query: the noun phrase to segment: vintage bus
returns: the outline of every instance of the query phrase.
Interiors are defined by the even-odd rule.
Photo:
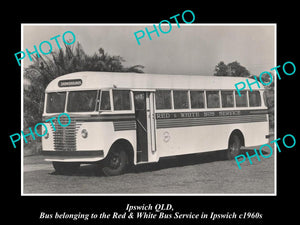
[[[242,81],[245,82],[245,78],[186,75],[170,75],[102,72],[77,72],[61,76],[51,81],[45,91],[45,99],[43,121],[55,116],[63,112],[68,114],[72,121],[67,127],[57,126],[55,132],[50,122],[46,123],[48,132],[42,139],[42,153],[47,161],[52,161],[55,170],[59,172],[74,170],[82,164],[99,162],[105,175],[118,175],[122,173],[131,165],[146,163],[158,162],[160,158],[165,157],[220,150],[226,150],[227,158],[232,159],[240,153],[241,146],[252,146],[264,144],[268,142],[267,136],[269,132],[268,111],[263,99],[263,90],[252,84],[252,91],[245,89],[241,92],[241,96],[236,92],[234,84]]]

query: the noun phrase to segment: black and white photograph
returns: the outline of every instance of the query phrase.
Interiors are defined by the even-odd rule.
[[[259,194],[276,195],[276,178],[274,143],[269,143],[276,138],[274,128],[276,123],[275,104],[276,76],[270,69],[275,67],[276,24],[178,24],[166,23],[158,25],[116,24],[22,24],[23,46],[26,56],[23,60],[23,133],[31,128],[36,133],[27,136],[28,142],[23,144],[23,194],[185,194],[215,194],[220,195]],[[260,75],[266,69],[271,72]]]
[[[297,143],[297,41],[296,6],[291,3],[217,2],[198,3],[193,6],[181,3],[166,4],[150,2],[115,2],[111,5],[101,2],[38,2],[27,2],[21,6],[6,7],[7,13],[3,14],[3,75],[2,83],[5,102],[2,108],[6,113],[5,121],[7,133],[3,159],[2,182],[5,205],[3,215],[10,223],[41,224],[173,224],[294,224],[297,219],[296,207],[298,162]]]

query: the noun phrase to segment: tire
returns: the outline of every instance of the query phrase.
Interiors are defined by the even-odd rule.
[[[234,134],[230,137],[228,148],[226,152],[227,153],[226,156],[227,154],[227,159],[230,160],[234,159],[235,157],[241,153],[241,141],[238,135]]]
[[[104,164],[102,168],[102,172],[107,176],[116,176],[122,174],[127,170],[129,162],[128,157],[128,155],[126,151],[122,149],[112,149],[109,153],[104,162]]]
[[[52,162],[52,164],[56,172],[60,174],[68,174],[76,172],[79,168],[80,167],[80,163],[75,163],[71,162],[73,163],[67,162]]]

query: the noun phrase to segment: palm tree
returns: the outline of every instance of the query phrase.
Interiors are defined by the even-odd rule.
[[[96,71],[119,72],[130,72],[143,73],[143,65],[136,65],[129,67],[124,67],[122,63],[126,61],[120,56],[112,56],[105,52],[103,48],[99,48],[98,52],[90,56],[85,53],[80,43],[78,41],[76,45],[66,45],[57,52],[53,52],[48,56],[42,55],[38,58],[37,56],[33,56],[33,64],[24,70],[24,127],[33,126],[39,122],[43,111],[44,91],[50,81],[62,75],[69,73],[83,71]]]

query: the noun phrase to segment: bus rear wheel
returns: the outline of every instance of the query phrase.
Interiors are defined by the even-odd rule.
[[[230,160],[234,159],[235,157],[241,153],[241,141],[238,135],[234,134],[230,137],[228,148],[227,151],[227,158]]]
[[[67,173],[67,174],[75,172],[79,169],[80,165],[80,163],[62,162],[52,162],[53,168],[54,166],[55,172],[56,172],[60,174],[62,174]]]
[[[107,157],[104,162],[103,168],[102,169],[103,173],[107,176],[114,176],[122,174],[125,172],[128,166],[129,161],[128,160],[128,155],[126,151],[122,149],[112,149],[112,151],[110,151]]]

